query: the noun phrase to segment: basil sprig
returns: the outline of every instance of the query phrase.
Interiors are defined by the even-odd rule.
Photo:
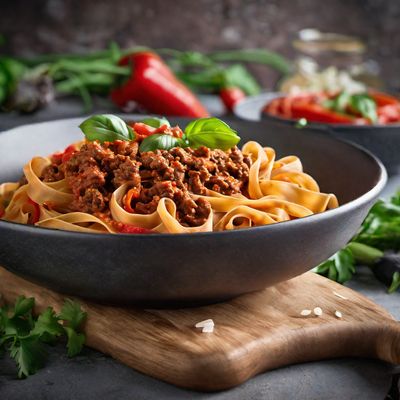
[[[158,149],[163,149],[168,150],[174,147],[187,147],[196,148],[204,146],[214,149],[228,150],[237,144],[241,140],[236,131],[231,128],[224,122],[218,118],[210,117],[195,120],[189,123],[185,129],[183,137],[179,138],[165,134],[154,134],[147,137],[143,140],[140,146],[140,152],[154,151]],[[88,141],[112,142],[116,140],[130,141],[135,139],[135,134],[129,125],[128,125],[119,117],[109,114],[95,115],[85,120],[80,126]],[[140,122],[155,128],[165,125],[171,126],[166,118],[147,118]]]
[[[199,147],[204,146],[214,149],[228,150],[237,144],[240,140],[240,138],[235,130],[231,129],[226,123],[217,118],[211,117],[194,120],[189,123],[186,128],[182,139],[176,138],[169,135],[157,134],[149,136],[143,140],[139,148],[141,152],[152,151],[159,149],[163,149],[168,150],[174,147],[190,147],[194,149]]]
[[[350,97],[350,104],[353,109],[361,114],[365,118],[369,119],[371,123],[376,123],[378,120],[377,111],[377,107],[376,103],[373,98],[366,94],[356,94]]]
[[[182,139],[177,138],[169,135],[163,134],[154,134],[149,136],[143,140],[139,148],[141,152],[154,151],[158,149],[169,150],[174,147],[182,147]]]
[[[234,146],[240,141],[240,137],[238,136],[236,131],[231,128],[224,122],[217,118],[211,117],[209,118],[204,118],[195,120],[189,123],[189,124],[185,129],[185,139],[187,142],[189,147],[196,148],[204,146],[214,149],[228,150]]]
[[[154,128],[158,128],[164,125],[166,125],[170,128],[170,124],[168,120],[164,117],[159,118],[157,117],[153,117],[149,118],[146,118],[140,121],[138,121]]]
[[[120,118],[114,115],[108,114],[104,114],[102,115],[94,115],[87,119],[79,126],[87,139],[87,140],[92,141],[97,140],[101,142],[112,142],[118,140],[129,141],[135,139],[135,135],[130,126],[129,126]]]

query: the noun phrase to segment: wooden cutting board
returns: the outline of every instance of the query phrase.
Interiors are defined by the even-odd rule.
[[[308,273],[259,292],[241,296],[228,302],[198,308],[171,310],[146,310],[117,308],[81,301],[82,306],[88,313],[85,329],[88,346],[107,354],[141,372],[182,387],[199,390],[210,391],[231,388],[262,372],[294,363],[348,356],[376,358],[396,364],[400,364],[400,323],[396,322],[389,313],[360,294],[313,273]],[[14,301],[19,294],[36,297],[36,311],[40,312],[49,305],[59,310],[64,300],[64,296],[19,278],[0,267],[0,291],[7,302]],[[215,321],[214,333],[203,333],[193,326],[198,322],[210,318]],[[312,309],[319,307],[324,311],[321,316],[312,315],[305,317],[300,314],[303,309]],[[342,319],[335,316],[335,310],[342,313]]]

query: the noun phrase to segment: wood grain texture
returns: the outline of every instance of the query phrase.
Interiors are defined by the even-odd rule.
[[[87,345],[111,356],[136,370],[176,385],[192,389],[209,391],[229,388],[240,384],[258,373],[290,364],[330,358],[351,356],[375,358],[396,364],[400,364],[400,323],[396,322],[388,312],[358,293],[312,273],[307,273],[303,275],[256,293],[245,295],[228,302],[199,308],[171,310],[147,310],[115,308],[81,301],[82,306],[88,313],[85,329],[87,337]],[[26,281],[0,268],[0,291],[6,301],[14,301],[19,294],[36,297],[36,311],[40,311],[50,305],[59,310],[64,300],[64,296]],[[215,323],[214,332],[206,334],[195,328],[195,323],[212,317]],[[300,312],[304,309],[312,309],[318,306],[323,309],[322,316],[301,317]],[[343,314],[342,320],[334,316],[336,309]],[[334,292],[341,294],[348,299],[337,297]]]

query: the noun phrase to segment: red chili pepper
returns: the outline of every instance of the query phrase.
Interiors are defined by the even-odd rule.
[[[69,161],[72,156],[77,150],[76,146],[74,144],[69,146],[62,152],[54,153],[51,157],[53,162],[55,162],[57,164],[64,163],[68,161]]]
[[[129,80],[119,88],[114,89],[111,93],[111,98],[118,106],[123,107],[130,101],[136,102],[144,107],[150,112],[162,115],[168,115],[194,117],[198,118],[205,117],[209,115],[205,108],[190,90],[180,81],[176,77],[159,56],[151,52],[140,52],[126,56],[120,60],[119,65],[131,65],[132,69],[132,74]]]
[[[28,223],[33,225],[39,221],[40,217],[40,208],[38,204],[31,199],[29,197],[26,203],[32,206],[30,211],[29,213],[30,215],[29,216]]]
[[[132,225],[127,224],[123,224],[119,227],[119,231],[120,233],[133,234],[148,234],[155,233],[153,230],[141,227],[137,227]]]
[[[219,95],[224,104],[226,108],[229,112],[232,112],[234,107],[238,102],[246,97],[246,95],[240,88],[236,87],[227,87],[222,89],[221,90],[219,94]]]

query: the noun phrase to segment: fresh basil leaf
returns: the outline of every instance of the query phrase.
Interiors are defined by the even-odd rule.
[[[377,112],[377,106],[375,101],[367,94],[356,94],[351,96],[350,100],[350,104],[353,109],[361,114],[365,118],[369,119],[372,123],[376,123],[378,119]]]
[[[147,118],[140,121],[138,121],[154,128],[158,128],[164,125],[166,125],[169,127],[171,126],[168,120],[164,117],[160,118],[154,117],[150,118]]]
[[[349,104],[351,96],[348,92],[343,91],[338,95],[332,99],[330,99],[326,100],[323,104],[323,106],[334,111],[341,112],[345,112],[346,109]]]
[[[129,141],[134,140],[135,136],[131,128],[119,117],[109,114],[104,114],[102,115],[94,115],[87,119],[79,126],[82,131],[88,140],[91,141],[97,140],[101,142],[112,142],[118,140]]]
[[[181,139],[169,135],[163,134],[155,134],[149,136],[143,140],[139,148],[140,152],[154,151],[158,149],[168,150],[174,147],[182,146],[183,142]]]
[[[205,146],[214,149],[228,150],[237,144],[240,140],[240,138],[235,130],[231,129],[228,124],[217,118],[211,117],[209,118],[203,118],[192,121],[185,129],[185,136],[190,147],[195,148]]]

